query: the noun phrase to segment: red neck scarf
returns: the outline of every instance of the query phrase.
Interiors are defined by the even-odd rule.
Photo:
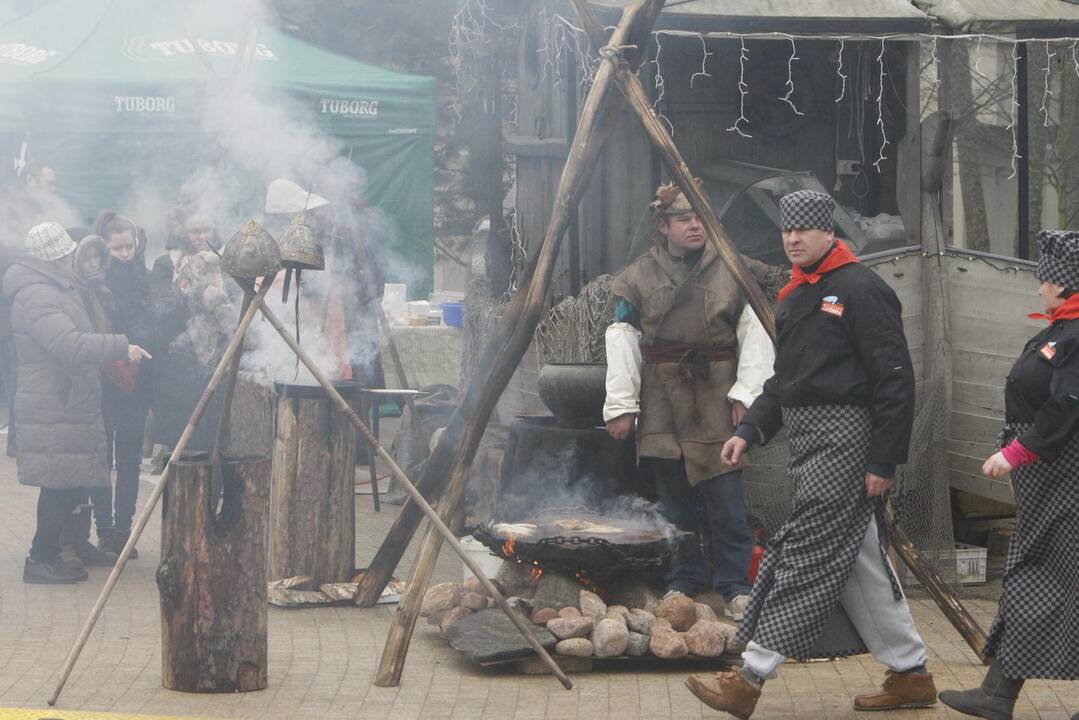
[[[1079,292],[1066,299],[1064,303],[1049,314],[1041,313],[1031,313],[1027,316],[1032,319],[1043,319],[1048,320],[1050,324],[1063,320],[1069,320],[1079,318]]]
[[[835,242],[835,246],[813,272],[807,272],[797,265],[792,267],[792,276],[790,281],[779,293],[778,298],[780,302],[798,287],[804,284],[816,284],[826,274],[847,264],[860,262],[854,254],[842,240],[837,238]]]

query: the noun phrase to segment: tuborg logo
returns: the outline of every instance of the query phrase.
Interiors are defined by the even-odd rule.
[[[115,110],[119,113],[129,112],[142,113],[174,113],[176,109],[175,97],[171,96],[114,96]]]
[[[320,98],[321,114],[331,114],[357,118],[374,119],[378,117],[379,109],[379,100],[370,100]]]
[[[240,43],[235,41],[209,40],[198,38],[181,38],[179,39],[150,42],[145,44],[157,52],[156,57],[172,57],[200,52],[209,55],[234,56],[240,51]],[[254,58],[268,60],[278,60],[277,56],[267,47],[261,43],[256,43],[254,53]]]
[[[51,50],[47,50],[31,45],[19,43],[9,43],[7,44],[0,44],[0,60],[9,61],[21,65],[33,65],[38,64],[57,54],[59,51]]]

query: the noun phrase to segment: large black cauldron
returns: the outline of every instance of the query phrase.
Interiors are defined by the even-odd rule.
[[[585,428],[603,425],[602,411],[606,393],[605,385],[607,367],[605,363],[549,363],[544,365],[539,374],[538,383],[539,396],[562,427]]]

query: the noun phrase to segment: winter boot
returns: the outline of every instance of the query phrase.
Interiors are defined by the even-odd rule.
[[[964,691],[950,690],[942,691],[939,696],[940,700],[949,707],[962,713],[991,720],[1011,720],[1015,703],[1024,683],[1024,679],[1014,679],[1005,677],[999,660],[994,659],[980,687]]]
[[[83,539],[75,542],[71,546],[74,553],[82,562],[84,566],[99,567],[111,567],[116,563],[117,557],[115,553],[102,550],[90,543],[88,540]]]
[[[100,541],[98,547],[102,550],[113,553],[118,557],[122,552],[130,536],[130,531],[125,531],[111,528],[104,532],[99,529],[99,537]],[[137,549],[133,548],[131,553],[128,558],[130,560],[138,559],[139,555]]]
[[[856,696],[853,704],[856,711],[871,711],[929,707],[935,704],[937,692],[933,680],[933,676],[922,667],[905,672],[887,671],[880,691]]]
[[[84,571],[69,567],[58,560],[51,562],[36,560],[28,557],[25,561],[23,576],[23,582],[29,584],[72,584],[87,579],[88,575]]]
[[[762,692],[747,681],[738,667],[727,671],[711,674],[694,674],[687,678],[686,685],[695,696],[711,708],[733,715],[741,720],[748,720],[752,714]]]

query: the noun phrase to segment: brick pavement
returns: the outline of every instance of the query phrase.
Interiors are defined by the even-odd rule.
[[[483,671],[462,662],[429,626],[418,626],[400,688],[376,688],[370,684],[392,615],[392,609],[323,608],[304,610],[270,609],[268,690],[238,695],[193,695],[163,690],[160,685],[160,632],[154,572],[158,561],[159,525],[155,518],[140,544],[141,559],[129,563],[61,698],[60,710],[121,714],[261,718],[442,718],[460,720],[523,718],[570,720],[719,717],[684,689],[682,671],[596,673],[574,677],[575,689],[566,692],[553,679]],[[0,718],[4,708],[45,708],[44,699],[56,682],[56,674],[108,572],[92,568],[90,581],[73,586],[34,586],[21,583],[22,564],[34,526],[36,490],[17,485],[13,461],[0,456],[0,504],[6,515],[0,529]],[[883,670],[866,656],[831,662],[785,665],[778,680],[769,683],[755,718],[852,718],[851,698],[879,682]],[[930,600],[913,599],[912,610],[930,650],[930,665],[940,687],[968,687],[979,683],[984,670]],[[1066,719],[1079,709],[1079,683],[1032,681],[1023,692],[1015,718]],[[378,516],[370,510],[370,497],[357,497],[357,548],[360,565],[370,558],[397,511],[390,505]],[[961,717],[941,707],[927,710],[900,711],[880,716],[909,719]],[[444,550],[435,580],[459,578],[461,562]],[[993,601],[975,600],[968,607],[986,627],[996,607]],[[55,710],[31,716],[42,718],[74,717]],[[144,482],[141,496],[147,497],[150,485]]]

